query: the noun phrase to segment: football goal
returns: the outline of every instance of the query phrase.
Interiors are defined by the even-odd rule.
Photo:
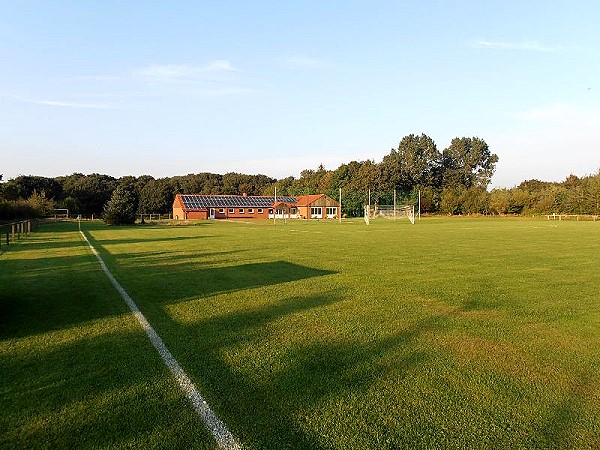
[[[365,221],[368,225],[371,220],[380,217],[393,220],[408,218],[413,225],[415,221],[414,206],[412,205],[380,205],[376,204],[374,205],[365,205]]]

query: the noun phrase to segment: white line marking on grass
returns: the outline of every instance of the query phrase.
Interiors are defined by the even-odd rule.
[[[192,404],[196,412],[212,434],[221,448],[227,450],[241,450],[242,446],[237,441],[233,435],[211,409],[208,404],[199,393],[194,384],[167,348],[162,340],[149,323],[132,299],[114,277],[109,270],[101,257],[82,231],[79,231],[98,260],[103,270],[113,285],[121,295],[137,319],[148,336],[150,340],[173,375],[181,388]]]

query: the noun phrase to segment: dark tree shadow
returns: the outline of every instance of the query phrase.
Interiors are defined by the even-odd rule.
[[[537,435],[543,439],[543,445],[553,448],[576,448],[578,443],[576,438],[577,434],[576,428],[584,428],[581,422],[581,405],[593,401],[594,393],[596,382],[597,374],[581,373],[576,379],[576,381],[568,392],[557,406],[550,411],[552,412],[542,419],[538,426]],[[590,448],[600,448],[600,434],[596,432],[594,441],[589,442]]]
[[[111,268],[115,276],[126,286],[129,278],[135,277],[135,282],[142,282],[144,287],[144,302],[153,308],[167,304],[171,304],[189,300],[191,298],[200,299],[219,294],[263,287],[334,274],[334,271],[313,268],[286,261],[275,261],[239,264],[232,264],[233,256],[241,252],[236,250],[206,254],[194,253],[194,260],[190,262],[190,255],[166,253],[156,257],[154,263],[149,260],[142,270],[128,271],[119,267],[119,262],[131,257],[124,255],[112,255],[105,250],[104,246],[107,241],[98,241],[88,236],[92,244]],[[202,256],[222,256],[228,265],[214,267],[215,261],[210,259],[210,265],[198,261]]]
[[[184,443],[187,448],[215,448],[214,440],[204,428],[198,425],[198,420],[159,357],[148,357],[156,353],[142,330],[132,333],[120,332],[88,336],[60,345],[31,352],[14,347],[14,351],[0,356],[0,379],[2,383],[1,409],[0,448],[112,448],[117,447],[158,448],[176,448]]]
[[[421,334],[435,329],[439,323],[439,317],[431,317],[418,322],[412,326],[384,339],[376,339],[366,344],[352,341],[338,342],[321,341],[294,348],[284,356],[288,363],[284,370],[276,373],[265,383],[256,383],[234,370],[223,357],[223,350],[242,344],[249,344],[269,337],[267,324],[286,316],[313,309],[326,307],[343,299],[343,292],[329,291],[319,295],[290,297],[259,308],[215,317],[198,323],[183,325],[171,322],[160,330],[167,342],[186,342],[185,346],[174,344],[171,350],[198,382],[209,401],[248,448],[318,449],[323,447],[317,436],[308,434],[298,425],[297,412],[319,403],[322,399],[345,392],[355,393],[365,391],[390,369],[376,363],[386,352],[402,350],[404,357],[395,361],[394,370],[404,375],[427,359],[429,355],[409,348]]]
[[[20,258],[2,261],[2,272],[0,276],[0,339],[21,337],[69,327],[88,321],[128,312],[126,305],[120,301],[118,295],[108,280],[99,276],[98,262],[91,255],[81,256],[54,257],[48,260]],[[116,301],[106,301],[112,298]]]

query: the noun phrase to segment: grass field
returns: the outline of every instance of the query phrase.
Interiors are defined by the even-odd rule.
[[[374,221],[367,227],[362,221],[326,222],[202,222],[192,226],[107,227],[96,222],[82,226],[90,240],[210,404],[247,449],[518,448],[600,448],[600,222],[555,222],[527,219],[426,218],[413,227],[408,222]],[[74,223],[49,224],[0,255],[0,447],[214,448],[214,440],[202,426],[144,334],[82,240]]]

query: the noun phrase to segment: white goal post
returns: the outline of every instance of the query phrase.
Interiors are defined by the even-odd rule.
[[[54,219],[68,219],[69,217],[69,210],[65,208],[57,208],[53,210],[53,215]]]
[[[392,220],[408,218],[413,225],[415,222],[415,216],[414,205],[380,205],[376,204],[374,205],[365,205],[365,222],[369,225],[370,220],[381,217]]]

